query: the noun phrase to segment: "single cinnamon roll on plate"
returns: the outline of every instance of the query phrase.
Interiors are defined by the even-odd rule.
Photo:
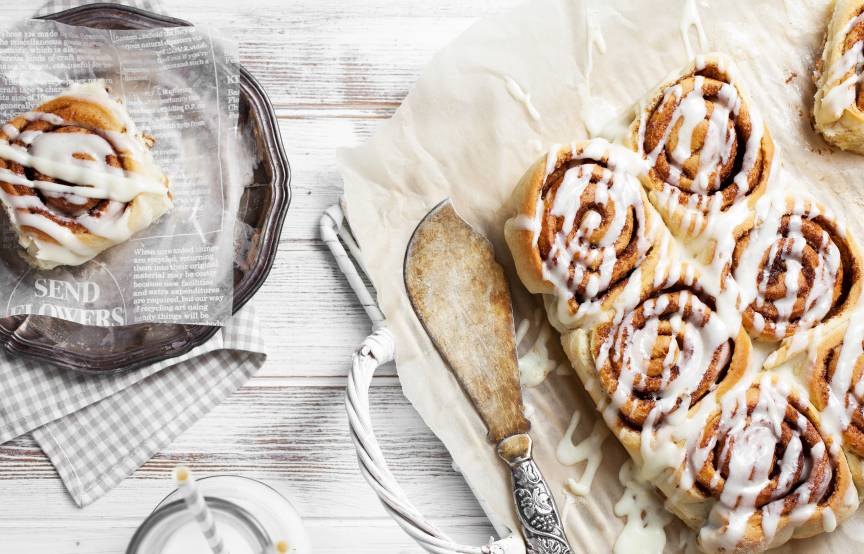
[[[827,322],[841,321],[856,303],[860,295],[862,271],[860,255],[853,239],[827,209],[812,201],[799,198],[788,198],[773,205],[757,217],[754,225],[737,240],[730,264],[730,273],[737,285],[746,328],[753,337],[768,341],[778,341]]]
[[[29,112],[14,118],[0,128],[0,198],[16,230],[24,258],[36,268],[48,269],[63,265],[81,265],[108,248],[127,240],[135,233],[149,226],[173,206],[168,180],[155,165],[144,137],[138,134],[123,106],[109,96],[100,82],[76,86]]]
[[[813,119],[816,130],[830,143],[842,149],[864,154],[864,85],[861,80],[864,67],[864,3],[859,0],[836,0],[828,27],[822,54],[815,76],[817,87],[813,110]]]
[[[682,492],[671,498],[668,504],[686,521],[702,499],[711,508],[699,532],[699,545],[705,552],[755,552],[781,545],[791,538],[805,538],[835,527],[854,512],[858,505],[858,499],[846,459],[823,429],[817,410],[792,385],[769,373],[763,373],[752,386],[735,390],[724,396],[707,417],[688,449],[686,460],[678,477]]]
[[[700,236],[715,221],[719,232],[728,234],[729,226],[718,223],[724,215],[732,218],[731,227],[738,225],[766,189],[774,154],[774,147],[769,131],[742,90],[733,61],[719,53],[698,57],[694,63],[678,77],[662,85],[647,98],[630,129],[627,142],[650,166],[643,179],[650,199],[674,235],[680,238]],[[714,253],[709,247],[702,255],[709,259]]]
[[[660,227],[637,178],[644,166],[631,151],[600,139],[595,139],[562,147],[556,145],[546,157],[540,159],[528,169],[513,194],[518,213],[505,224],[505,236],[513,256],[519,276],[528,290],[551,297],[553,319],[561,328],[571,328],[586,317],[600,312],[628,287],[638,293],[652,278],[651,270],[657,259],[656,242]]]

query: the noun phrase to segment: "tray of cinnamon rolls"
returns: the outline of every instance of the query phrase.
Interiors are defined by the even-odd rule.
[[[237,92],[220,98],[216,82],[215,108],[234,116],[213,124],[214,129],[235,128],[236,144],[229,150],[223,137],[210,137],[220,148],[203,154],[182,134],[163,124],[152,130],[135,124],[143,110],[140,99],[127,106],[120,99],[122,88],[97,79],[76,84],[17,113],[0,126],[0,198],[9,222],[3,239],[14,245],[18,255],[3,260],[3,270],[15,276],[4,318],[0,319],[0,341],[10,352],[40,358],[62,367],[85,372],[108,373],[142,366],[185,353],[214,336],[220,320],[241,308],[259,288],[270,270],[290,197],[290,172],[272,107],[260,84],[227,54],[233,73],[227,80]],[[191,27],[188,22],[121,5],[87,5],[51,15],[45,19],[72,26],[98,29],[139,30]],[[195,162],[230,172],[238,184],[221,199],[190,202],[191,186],[180,190],[150,152],[161,141],[168,141],[173,151],[162,155],[177,173],[185,155]],[[141,97],[187,94],[186,98],[200,98],[183,88],[183,79],[194,79],[193,70],[179,73],[171,89],[148,74],[143,61],[137,77],[128,66],[122,78],[144,90]],[[171,283],[165,276],[173,268],[190,283],[188,290],[146,289],[150,278]],[[231,210],[230,218],[216,214],[217,227],[193,221],[208,201]],[[127,244],[149,244],[173,232],[175,248],[158,250]],[[179,308],[197,303],[204,315],[189,312],[175,318],[166,307],[173,300]],[[115,305],[99,306],[99,290],[107,282],[112,289]],[[203,110],[204,101],[187,100],[182,109]],[[58,299],[35,308],[27,301],[34,297]],[[198,38],[191,34],[173,39],[189,47]],[[208,317],[208,308],[226,316]],[[140,242],[142,236],[157,237],[149,243]],[[227,295],[217,279],[227,281]],[[168,46],[160,55],[175,55]],[[179,182],[189,178],[180,169]],[[173,218],[187,225],[165,223]],[[228,176],[221,187],[227,191]],[[132,260],[124,252],[135,252]]]
[[[565,353],[601,417],[635,463],[640,477],[661,493],[667,509],[695,531],[699,548],[707,552],[757,552],[834,529],[858,510],[864,488],[864,329],[860,315],[862,260],[859,244],[839,217],[805,191],[788,186],[789,175],[781,170],[782,156],[795,154],[778,151],[732,55],[712,53],[701,55],[645,95],[633,111],[630,123],[617,137],[591,139],[555,146],[528,169],[512,194],[518,211],[506,223],[505,234],[520,280],[530,292],[542,296],[549,322],[560,332]],[[812,123],[828,143],[860,153],[864,142],[860,78],[864,57],[864,5],[840,1],[835,5],[819,69]]]

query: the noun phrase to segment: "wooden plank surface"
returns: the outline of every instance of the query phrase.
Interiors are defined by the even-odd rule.
[[[256,298],[270,350],[268,362],[258,376],[105,497],[81,511],[72,504],[48,461],[29,437],[21,437],[0,448],[0,553],[105,553],[122,551],[136,526],[171,488],[166,473],[180,460],[201,473],[233,473],[262,478],[284,492],[303,514],[317,553],[420,553],[420,549],[389,519],[356,468],[343,405],[344,378],[352,350],[369,331],[369,323],[317,236],[320,212],[338,199],[342,185],[334,166],[335,150],[363,142],[381,121],[392,115],[432,55],[468,27],[478,17],[503,10],[517,1],[417,0],[300,0],[292,2],[255,0],[163,0],[167,13],[215,28],[239,41],[241,62],[264,84],[277,110],[284,142],[293,170],[293,199],[272,274]],[[417,506],[458,539],[479,544],[487,541],[492,530],[460,476],[453,471],[449,455],[405,401],[391,367],[380,371],[372,390],[373,417],[391,466]],[[0,22],[28,16],[39,3],[29,0],[6,0],[0,4]]]

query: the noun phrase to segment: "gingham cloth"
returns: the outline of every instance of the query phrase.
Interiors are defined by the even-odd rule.
[[[75,502],[82,507],[105,494],[250,378],[263,364],[266,358],[253,306],[248,305],[230,319],[212,339],[183,356],[115,376],[101,377],[86,376],[58,369],[37,361],[0,352],[0,444],[29,431],[50,459]],[[51,2],[37,13],[52,13],[87,1],[62,0]],[[157,6],[152,1],[131,1],[126,3],[152,9]]]

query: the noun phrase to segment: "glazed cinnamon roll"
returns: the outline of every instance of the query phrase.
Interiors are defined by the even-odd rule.
[[[770,369],[787,365],[808,389],[810,400],[827,426],[836,431],[848,458],[852,476],[859,488],[864,489],[864,468],[861,463],[864,458],[864,321],[854,318],[845,324],[835,328],[820,338],[816,348],[804,354],[794,352],[790,358],[790,349],[783,348],[765,364]]]
[[[506,223],[505,235],[522,281],[531,292],[551,295],[558,325],[571,328],[583,317],[599,311],[626,287],[641,288],[643,281],[650,281],[650,268],[656,260],[654,215],[636,178],[644,166],[631,151],[599,139],[563,147],[555,146],[548,155],[531,166],[521,180],[514,194],[518,214]]]
[[[699,531],[699,544],[706,552],[752,552],[778,546],[790,538],[806,537],[831,529],[857,509],[858,499],[845,458],[822,430],[817,412],[786,383],[769,374],[764,374],[753,386],[727,394],[708,417],[689,449],[681,477],[681,486],[694,497],[704,499],[711,507],[706,521]],[[682,496],[671,500],[686,511],[693,510]]]
[[[864,154],[864,86],[862,82],[862,69],[864,65],[864,2],[857,0],[837,0],[826,33],[825,46],[815,75],[817,88],[813,111],[815,129],[822,134],[826,141],[843,149]]]
[[[703,233],[710,222],[727,214],[740,220],[746,209],[752,207],[765,190],[771,169],[774,147],[769,131],[743,93],[732,61],[718,54],[698,57],[692,66],[675,80],[664,84],[648,98],[630,130],[629,144],[651,166],[643,180],[649,191],[649,198],[674,234],[679,237],[695,237]],[[728,233],[730,226],[723,225],[718,231]],[[740,221],[734,221],[730,227],[735,227]]]
[[[99,82],[75,87],[32,111],[17,117],[0,127],[0,198],[16,230],[26,261],[37,268],[48,269],[61,265],[80,265],[112,246],[129,239],[132,235],[148,226],[171,208],[172,202],[167,179],[155,165],[144,138],[136,132],[134,125],[121,105],[111,98]]]
[[[755,225],[740,237],[733,252],[730,269],[739,291],[745,326],[752,336],[769,341],[777,341],[825,322],[842,320],[860,296],[861,274],[860,257],[854,242],[826,209],[809,200],[790,198],[773,206],[757,219]]]
[[[673,427],[686,417],[691,407],[713,392],[720,394],[739,380],[746,370],[750,359],[750,341],[739,320],[718,314],[718,299],[699,287],[700,276],[693,266],[682,266],[663,283],[643,296],[635,305],[588,333],[581,329],[564,336],[561,341],[580,377],[612,430],[636,460],[642,463],[660,445],[653,444],[655,431],[662,427]]]

